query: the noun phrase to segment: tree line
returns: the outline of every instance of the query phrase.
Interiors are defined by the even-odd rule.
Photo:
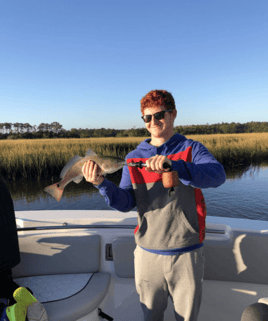
[[[28,123],[15,123],[0,123],[0,139],[20,139],[53,138],[78,138],[101,137],[143,137],[150,136],[146,128],[134,128],[126,130],[107,129],[103,128],[97,129],[87,129],[78,128],[80,129],[73,128],[70,130],[65,130],[59,122],[53,122],[50,124],[46,123],[42,123],[38,126],[33,126]],[[240,133],[253,133],[268,132],[268,122],[261,122],[233,123],[222,123],[214,124],[178,126],[174,127],[174,131],[183,135],[206,134],[217,134]]]

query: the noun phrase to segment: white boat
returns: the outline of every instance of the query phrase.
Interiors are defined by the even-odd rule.
[[[137,225],[137,216],[136,212],[123,213],[115,211],[68,210],[56,211],[17,211],[16,216],[21,256],[21,262],[12,270],[15,281],[20,285],[31,288],[37,299],[45,305],[50,321],[95,321],[99,320],[132,321],[143,320],[143,315],[135,285],[134,276],[134,258],[133,254],[135,247],[134,230]],[[268,303],[268,275],[267,271],[268,259],[268,222],[215,217],[207,216],[206,235],[204,246],[206,262],[203,286],[203,297],[198,321],[239,321],[244,310],[248,306],[259,301]],[[165,321],[175,321],[173,305],[169,298],[168,308],[165,312]]]

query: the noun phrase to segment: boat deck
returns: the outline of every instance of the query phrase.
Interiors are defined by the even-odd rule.
[[[133,253],[135,248],[134,231],[137,224],[136,212],[122,213],[114,211],[82,211],[42,211],[16,212],[21,258],[21,263],[13,269],[13,276],[20,285],[30,287],[39,301],[43,303],[47,310],[50,321],[83,321],[106,320],[97,315],[101,311],[118,321],[133,320],[142,320],[143,316],[135,286],[134,273],[134,258]],[[213,320],[235,321],[240,320],[243,312],[246,307],[262,298],[268,297],[268,276],[266,267],[268,262],[268,222],[262,221],[242,220],[207,216],[206,237],[204,244],[204,249],[206,262],[203,286],[203,297],[198,321]],[[165,321],[175,321],[172,301],[169,300],[168,308],[165,312]]]

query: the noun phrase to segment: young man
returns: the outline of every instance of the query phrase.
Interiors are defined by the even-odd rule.
[[[119,187],[103,177],[97,165],[90,161],[85,164],[82,170],[86,180],[94,184],[105,198],[108,205],[120,211],[127,212],[137,205],[138,219],[138,225],[134,232],[137,246],[134,252],[135,260],[135,280],[137,292],[139,293],[145,321],[162,321],[167,304],[169,294],[174,304],[176,320],[193,321],[197,320],[201,301],[204,266],[203,241],[205,237],[205,226],[206,208],[201,188],[217,187],[224,183],[226,177],[223,167],[201,143],[187,139],[179,134],[174,134],[174,121],[177,114],[174,99],[169,92],[162,90],[152,90],[141,99],[141,110],[146,127],[151,135],[151,139],[147,139],[125,157],[128,163],[141,161],[147,164],[147,168],[140,168],[127,166],[123,168],[122,178]],[[178,172],[179,180],[174,193],[170,195],[162,183],[163,163],[171,165],[172,171]]]

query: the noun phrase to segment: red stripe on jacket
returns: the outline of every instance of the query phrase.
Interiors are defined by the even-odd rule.
[[[163,181],[162,180],[162,174],[151,172],[146,171],[144,167],[140,169],[141,168],[133,167],[129,167],[129,171],[132,183],[141,184],[159,182]],[[166,156],[169,159],[174,161],[183,160],[186,162],[191,162],[192,160],[192,147],[190,146],[184,151],[182,151],[178,153]],[[135,162],[140,162],[144,163],[150,158],[129,158],[126,163]]]
[[[195,195],[196,207],[198,217],[199,233],[199,242],[201,243],[204,241],[205,237],[205,221],[207,212],[206,210],[206,206],[203,194],[201,190],[195,188],[194,191],[195,191]]]

